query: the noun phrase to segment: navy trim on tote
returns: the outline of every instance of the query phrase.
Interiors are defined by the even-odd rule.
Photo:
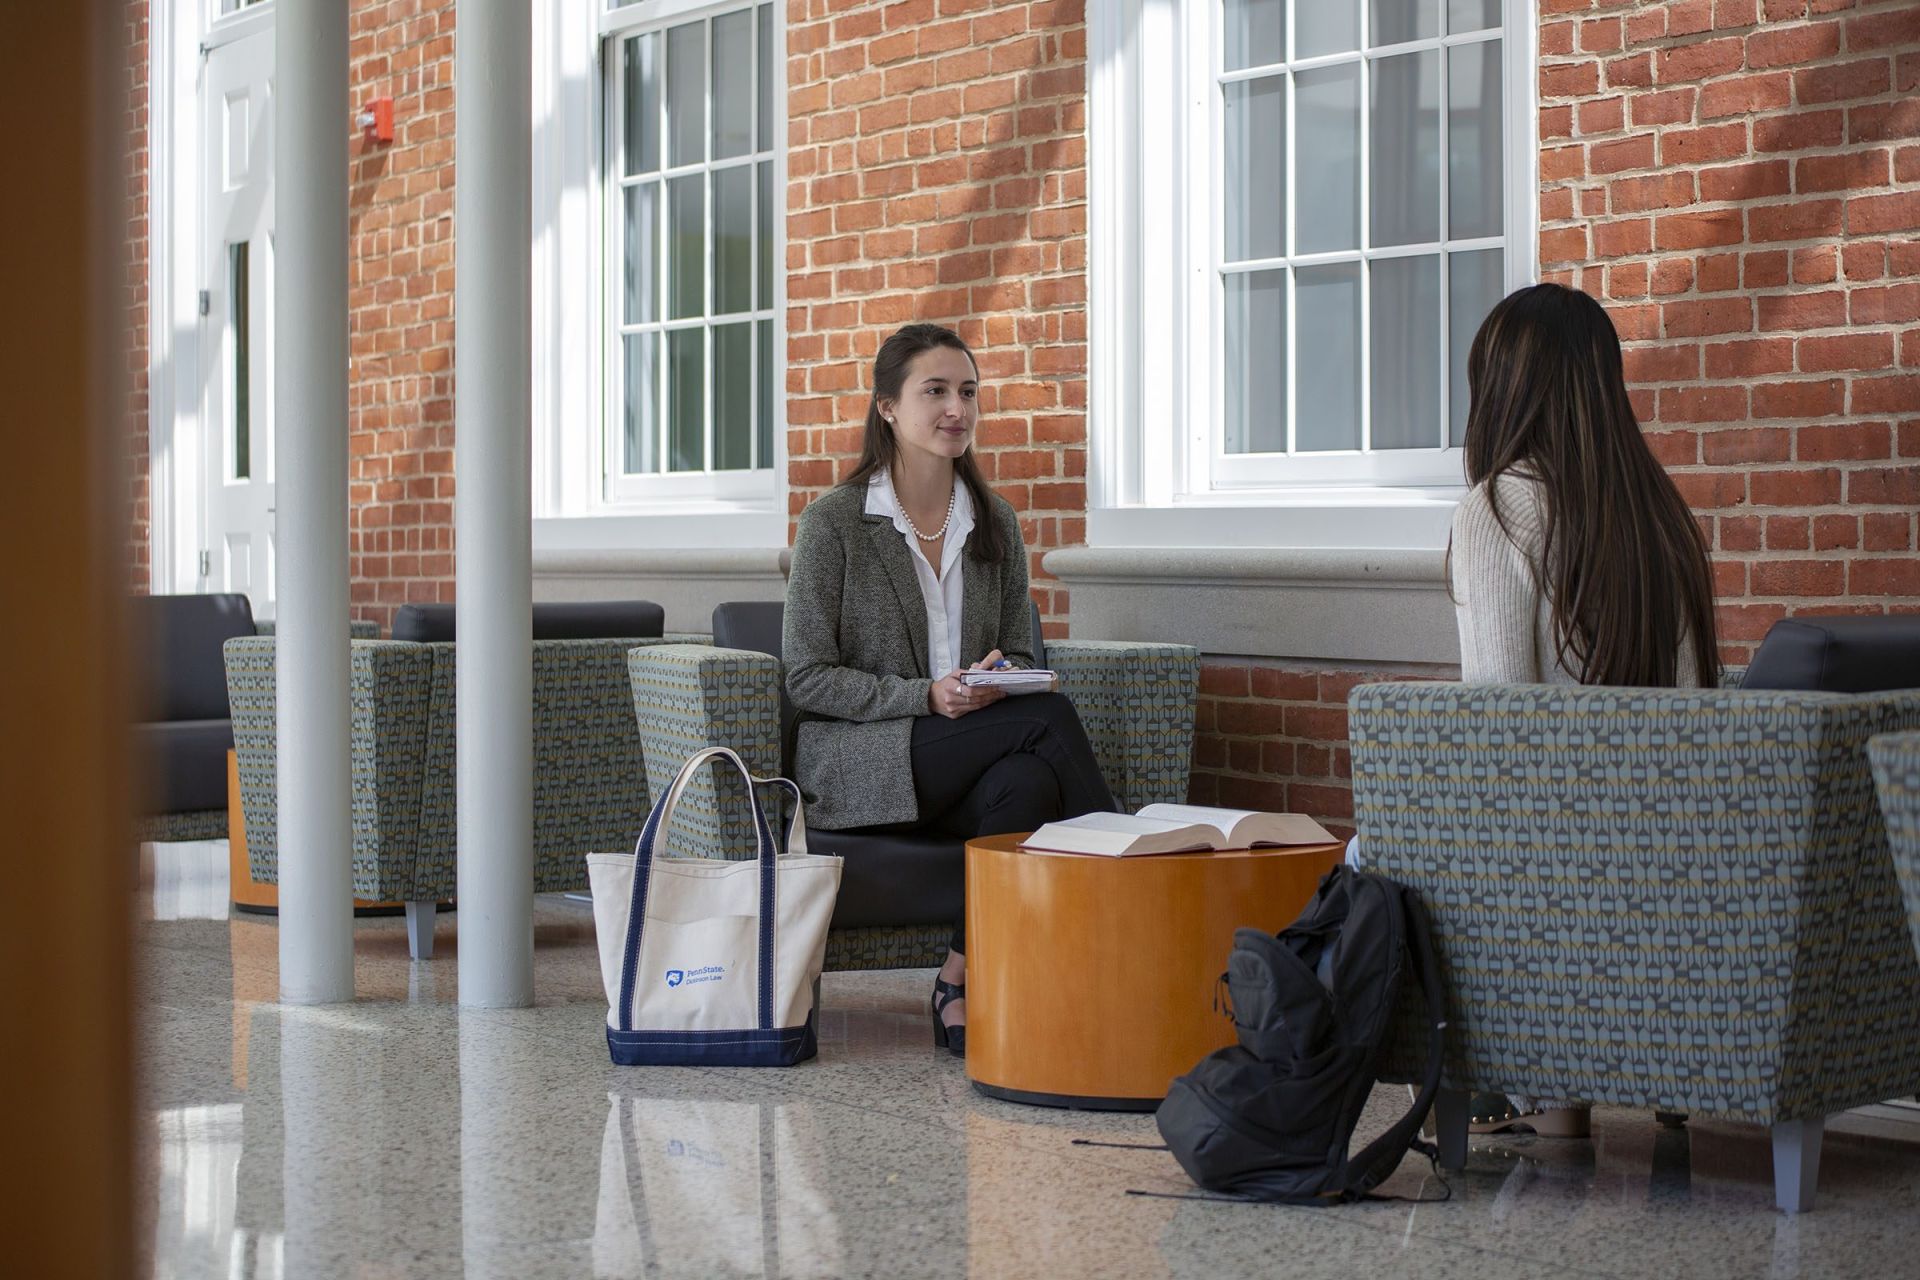
[[[624,1031],[608,1027],[607,1038],[613,1064],[627,1066],[664,1065],[761,1067],[794,1065],[817,1056],[816,1018],[811,1013],[806,1023],[797,1027],[769,1030],[662,1031]]]

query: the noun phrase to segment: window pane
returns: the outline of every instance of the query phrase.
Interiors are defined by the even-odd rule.
[[[1287,451],[1286,341],[1286,288],[1284,270],[1229,274],[1225,279],[1224,350],[1225,412],[1224,452],[1230,454]]]
[[[1449,35],[1500,27],[1502,23],[1501,0],[1447,0],[1447,25]]]
[[[757,34],[757,150],[768,150],[773,146],[772,133],[772,103],[774,94],[771,71],[773,53],[772,10],[770,4],[760,4],[756,12]]]
[[[1296,452],[1357,449],[1360,443],[1360,268],[1356,262],[1299,269],[1296,274],[1296,314],[1312,319],[1297,334],[1295,370],[1298,378],[1295,442]]]
[[[1282,256],[1285,252],[1285,79],[1277,76],[1224,86],[1225,258],[1231,262]]]
[[[670,469],[674,471],[697,471],[705,468],[705,328],[672,331],[668,334],[669,388]]]
[[[1467,357],[1473,337],[1486,315],[1503,296],[1503,255],[1501,249],[1449,254],[1449,314],[1450,442],[1457,447],[1463,442],[1469,403],[1469,392],[1466,370]]]
[[[1298,74],[1295,79],[1298,150],[1296,183],[1302,175],[1310,175],[1312,199],[1297,201],[1296,254],[1358,248],[1359,239],[1359,63],[1349,63]]]
[[[753,418],[753,325],[743,322],[713,327],[713,412],[714,450],[713,469],[719,471],[747,469],[752,466]]]
[[[624,41],[625,105],[624,122],[626,159],[625,172],[630,175],[654,172],[659,166],[660,93],[657,34],[651,33]]]
[[[756,309],[765,309],[773,306],[772,270],[774,252],[772,168],[771,161],[757,164],[757,257],[755,295]]]
[[[676,166],[699,162],[705,158],[703,149],[705,137],[704,102],[706,91],[706,23],[694,22],[670,29],[667,35],[667,124],[670,164]]]
[[[773,394],[771,353],[772,339],[772,322],[763,320],[756,323],[756,352],[758,387],[755,435],[756,447],[755,452],[756,466],[771,467],[774,461],[772,442],[773,416]]]
[[[1376,47],[1438,36],[1438,0],[1373,0],[1369,45]]]
[[[668,195],[670,208],[669,231],[670,295],[669,318],[677,319],[704,315],[705,253],[705,218],[704,199],[705,173],[669,180]]]
[[[753,50],[753,14],[747,10],[739,10],[713,18],[712,78],[713,89],[712,120],[712,158],[719,159],[743,155],[753,150],[754,80],[756,72]]]
[[[250,413],[251,327],[249,242],[229,244],[229,328],[232,354],[231,439],[231,479],[244,480],[251,476],[251,417]]]
[[[713,315],[745,312],[752,308],[753,267],[752,241],[754,178],[752,169],[742,166],[714,173],[714,264]]]
[[[1438,134],[1439,54],[1435,51],[1381,58],[1374,62],[1371,92],[1370,161],[1373,178],[1370,195],[1370,234],[1374,246],[1435,242],[1440,238],[1439,138]]]
[[[1501,46],[1500,40],[1455,46],[1448,51],[1448,175],[1449,237],[1459,239],[1502,234],[1502,195]]]
[[[1230,71],[1278,63],[1285,60],[1285,18],[1286,0],[1224,0],[1223,27],[1224,69]]]
[[[624,343],[626,365],[623,470],[629,474],[655,473],[660,469],[656,445],[659,435],[656,425],[659,377],[659,338],[656,333],[626,335]]]
[[[1440,447],[1440,267],[1438,255],[1376,260],[1371,265],[1370,356],[1371,447],[1375,449],[1432,448]]]
[[[627,228],[627,247],[624,274],[625,321],[630,324],[652,322],[658,318],[659,272],[659,210],[660,186],[651,182],[625,189],[625,209]]]
[[[1359,45],[1359,5],[1353,0],[1295,0],[1295,58],[1303,58],[1357,49]]]

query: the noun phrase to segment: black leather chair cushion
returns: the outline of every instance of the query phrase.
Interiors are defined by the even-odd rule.
[[[1802,615],[1774,623],[1756,653],[1742,682],[1742,689],[1774,689],[1860,693],[1920,687],[1920,615],[1869,616],[1865,617]]]
[[[714,644],[719,647],[763,653],[777,658],[781,656],[784,604],[777,601],[724,602],[715,608],[712,617]]]
[[[134,596],[130,602],[145,688],[142,720],[159,721],[225,720],[230,714],[222,647],[227,639],[255,634],[255,626],[247,596],[240,594]]]
[[[875,926],[959,925],[964,911],[964,842],[914,835],[876,834],[808,829],[808,852],[841,855],[845,860],[831,928],[853,928]]]
[[[664,607],[647,600],[588,602],[545,602],[532,605],[532,639],[537,640],[652,638],[664,635]],[[426,642],[452,642],[455,637],[455,606],[450,604],[408,604],[396,611],[390,637],[397,641]]]
[[[146,787],[144,811],[150,813],[181,813],[227,808],[225,752],[233,746],[231,720],[222,718],[138,724],[132,727],[138,767]]]

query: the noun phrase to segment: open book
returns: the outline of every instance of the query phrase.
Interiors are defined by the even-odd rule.
[[[1134,814],[1095,813],[1044,825],[1020,846],[1039,850],[1121,856],[1205,850],[1334,843],[1336,838],[1307,816],[1172,804],[1153,804]]]

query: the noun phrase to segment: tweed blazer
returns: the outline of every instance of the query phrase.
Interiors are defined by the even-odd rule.
[[[928,690],[939,673],[929,672],[926,610],[908,547],[889,518],[865,514],[866,485],[840,486],[809,505],[799,518],[786,595],[782,643],[787,695],[799,715],[793,771],[806,799],[809,826],[831,829],[910,823],[919,819],[910,761],[913,721],[929,712]],[[962,556],[961,664],[971,664],[998,647],[1013,666],[1033,666],[1027,555],[1016,514],[1008,502],[994,495],[990,517],[997,521],[1007,553],[998,565]]]

